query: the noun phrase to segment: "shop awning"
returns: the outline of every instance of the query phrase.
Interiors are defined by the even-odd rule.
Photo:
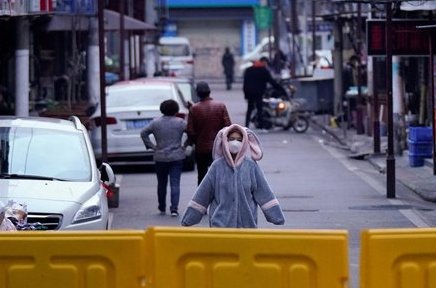
[[[150,24],[136,19],[129,16],[124,16],[124,26],[126,30],[154,30],[157,28],[156,27]],[[120,13],[119,13],[115,11],[105,9],[104,13],[105,21],[105,30],[119,30],[120,24]]]
[[[56,15],[53,15],[47,27],[47,31],[54,31],[83,30],[89,30],[89,16]],[[139,31],[154,30],[157,28],[152,25],[147,23],[125,15],[124,18],[124,29],[131,31]],[[105,9],[104,12],[105,31],[112,31],[119,30],[120,24],[120,14],[115,11]]]

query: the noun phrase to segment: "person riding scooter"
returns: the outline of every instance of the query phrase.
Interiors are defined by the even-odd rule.
[[[289,87],[290,92],[279,90],[274,87],[268,87],[262,100],[262,109],[260,114],[258,109],[254,110],[250,116],[250,121],[259,129],[259,115],[262,115],[263,124],[262,129],[270,129],[276,127],[282,127],[285,131],[292,127],[295,132],[300,133],[306,132],[309,126],[310,113],[304,110],[305,103],[305,99],[298,98],[294,100],[293,95],[295,91],[295,87]]]
[[[270,72],[267,67],[269,62],[267,57],[263,57],[259,60],[254,62],[252,66],[247,68],[244,73],[243,82],[243,89],[245,98],[247,101],[247,108],[245,126],[249,127],[251,115],[255,107],[258,111],[262,111],[263,99],[264,95],[268,84],[269,83],[278,90],[282,90],[284,94],[286,92],[282,86],[274,80]],[[258,128],[263,130],[263,118],[261,112],[258,116]]]

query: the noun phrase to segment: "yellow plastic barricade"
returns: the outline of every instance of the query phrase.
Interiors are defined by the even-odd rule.
[[[221,287],[254,288],[282,287],[315,288],[338,288],[348,287],[349,274],[348,269],[348,232],[344,230],[303,230],[227,229],[167,227],[155,227],[148,230],[147,251],[154,253],[147,258],[154,260],[147,263],[147,270],[151,269],[150,287],[159,288],[179,287],[188,288],[217,288]]]
[[[360,278],[361,283],[360,288],[436,288],[436,229],[416,228],[409,228],[407,229],[371,229],[362,232],[361,243]]]
[[[94,288],[117,287],[144,287],[146,281],[143,262],[149,260],[144,257],[145,231],[68,232],[63,232],[22,231],[18,232],[0,232],[0,288],[21,288],[25,287],[38,288]]]

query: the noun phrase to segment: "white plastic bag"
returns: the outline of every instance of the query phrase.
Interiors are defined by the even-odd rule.
[[[7,218],[6,217],[6,211],[7,207],[1,202],[0,203],[0,231],[15,231],[17,230],[13,223]]]
[[[25,204],[16,202],[12,200],[9,200],[7,205],[6,206],[5,217],[11,220],[12,223],[16,226],[20,225],[21,226],[26,225],[27,223],[27,205]]]

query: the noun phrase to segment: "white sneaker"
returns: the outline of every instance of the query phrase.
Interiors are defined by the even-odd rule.
[[[178,217],[179,215],[180,214],[176,211],[172,211],[174,212],[171,212],[171,217]]]

